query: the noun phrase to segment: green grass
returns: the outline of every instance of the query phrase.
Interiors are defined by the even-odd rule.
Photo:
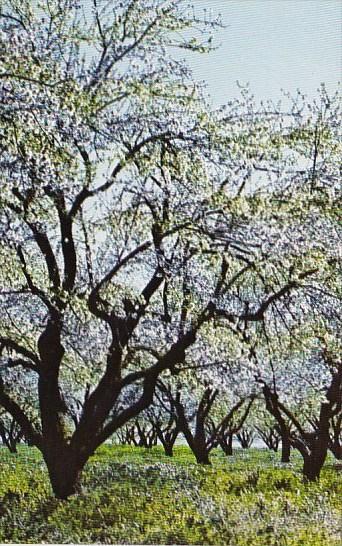
[[[24,446],[20,447],[18,456],[12,455],[4,448],[0,448],[0,543],[13,542],[37,543],[46,542],[62,543],[81,542],[148,544],[192,544],[246,546],[339,546],[341,537],[341,512],[342,482],[332,458],[328,461],[319,484],[304,485],[301,480],[300,470],[301,462],[299,456],[295,456],[291,465],[284,466],[279,461],[278,455],[262,450],[237,450],[235,456],[227,458],[220,451],[213,454],[211,467],[198,466],[187,447],[176,446],[174,458],[167,458],[160,447],[149,450],[138,448],[105,445],[100,448],[88,463],[83,475],[81,493],[65,501],[56,500],[52,495],[45,466],[38,451]]]

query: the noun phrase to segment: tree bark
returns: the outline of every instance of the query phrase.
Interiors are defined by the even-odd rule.
[[[334,456],[338,460],[342,460],[342,445],[341,441],[342,433],[342,412],[335,418],[337,419],[332,419],[331,425],[332,427],[332,433],[331,437],[329,441],[329,449]]]
[[[73,454],[69,453],[65,450],[51,452],[50,450],[43,454],[45,462],[47,466],[51,484],[54,493],[57,498],[64,500],[68,498],[71,495],[78,493],[80,489],[80,478],[85,462],[82,462],[78,457]]]
[[[282,435],[282,439],[281,441],[282,445],[281,456],[281,462],[284,463],[289,463],[290,461],[291,444],[290,441],[288,434],[284,432]]]
[[[311,482],[318,481],[320,477],[320,473],[325,459],[324,457],[323,461],[315,458],[311,455],[304,457],[303,472],[304,482]]]
[[[335,458],[335,459],[340,460],[342,459],[342,446],[338,443],[331,443],[329,447],[329,449]]]
[[[207,448],[204,446],[199,445],[195,445],[193,449],[193,452],[195,456],[196,460],[198,464],[211,465],[210,459],[209,458],[209,454]]]
[[[321,470],[326,459],[328,450],[330,437],[329,433],[331,413],[330,402],[324,402],[321,406],[319,421],[319,425],[314,437],[311,442],[309,453],[309,457],[304,457],[303,474],[305,481],[315,481],[319,479]]]
[[[223,437],[219,440],[219,444],[226,456],[232,456],[233,454],[233,434],[228,434],[227,437]]]
[[[163,445],[164,449],[165,455],[169,457],[173,457],[173,445],[167,444],[166,443]]]

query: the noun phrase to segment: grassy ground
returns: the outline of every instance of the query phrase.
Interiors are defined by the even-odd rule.
[[[22,446],[18,456],[12,455],[4,448],[0,448],[0,543],[12,542],[37,543],[47,542],[62,543],[79,542],[150,544],[191,544],[247,546],[337,546],[341,544],[341,516],[342,480],[332,460],[325,466],[320,484],[302,485],[300,473],[300,458],[293,457],[292,465],[282,466],[278,456],[267,451],[255,449],[237,450],[233,457],[226,458],[220,452],[214,453],[212,467],[197,466],[189,450],[183,446],[176,447],[174,459],[167,458],[160,447],[150,450],[113,446],[102,446],[90,461],[83,474],[82,493],[65,501],[56,500],[52,495],[45,467],[37,450]]]

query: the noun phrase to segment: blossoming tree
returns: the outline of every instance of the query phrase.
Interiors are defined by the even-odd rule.
[[[64,499],[77,490],[80,473],[95,448],[151,404],[158,377],[167,369],[177,374],[202,328],[216,317],[242,336],[246,324],[262,322],[267,312],[317,273],[317,266],[303,256],[300,245],[284,255],[281,245],[268,257],[283,218],[293,213],[287,204],[273,221],[272,211],[280,202],[257,194],[255,181],[248,182],[253,173],[266,170],[271,178],[279,153],[287,165],[286,146],[301,140],[300,128],[283,126],[283,116],[268,107],[256,113],[247,97],[211,114],[185,63],[170,54],[174,47],[207,52],[211,31],[219,21],[199,19],[183,0],[93,1],[91,5],[75,0],[43,0],[35,11],[30,1],[0,0],[0,260],[1,323],[0,328],[0,406],[18,423],[26,439],[43,453],[55,495]],[[261,266],[267,269],[263,282],[259,282]],[[134,398],[124,396],[131,387],[136,394]],[[314,180],[319,165],[316,157]]]

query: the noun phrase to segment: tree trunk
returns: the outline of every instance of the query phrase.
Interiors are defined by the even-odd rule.
[[[291,444],[289,438],[287,434],[283,434],[282,437],[282,441],[281,462],[284,463],[289,463],[290,461]]]
[[[164,451],[166,456],[173,457],[173,445],[172,445],[165,443],[164,442],[163,448],[164,446]]]
[[[330,444],[329,448],[334,457],[338,460],[341,460],[342,458],[342,447],[339,443],[335,442]]]
[[[321,470],[324,464],[326,456],[326,451],[324,456],[323,451],[319,457],[315,456],[313,452],[308,456],[304,458],[303,472],[304,482],[313,482],[319,480]]]
[[[66,500],[70,496],[79,493],[79,478],[81,470],[79,469],[63,469],[62,472],[56,469],[49,468],[49,475],[51,483],[52,488],[55,495],[58,499]]]
[[[316,436],[312,440],[308,456],[304,457],[303,474],[305,481],[315,481],[319,479],[321,470],[325,462],[327,455],[329,443],[329,406],[327,403],[323,403],[321,407],[319,426]]]
[[[331,452],[337,460],[342,460],[342,446],[341,442],[342,432],[342,412],[336,417],[336,420],[332,419],[331,423],[332,427],[332,435],[329,441],[329,448]]]
[[[158,424],[155,425],[156,434],[156,438],[160,440],[160,441],[163,446],[164,450],[166,456],[173,457],[173,448],[179,433],[179,428],[178,426],[173,430],[170,428],[163,431],[162,427]]]
[[[13,439],[9,438],[5,432],[4,431],[1,435],[0,433],[0,437],[2,441],[3,445],[5,445],[12,454],[17,454],[17,442]]]
[[[223,437],[219,443],[221,448],[227,457],[228,456],[232,456],[233,454],[233,434],[229,434],[228,437],[223,439]]]
[[[8,446],[9,450],[12,454],[17,454],[17,446],[16,442],[9,442]]]
[[[236,436],[243,450],[244,449],[249,449],[251,446],[253,442],[254,437],[253,432],[250,431],[246,429],[242,429]]]
[[[233,454],[233,434],[230,434],[228,438],[227,446],[227,450],[226,454],[230,456],[234,455]]]
[[[82,463],[76,456],[60,451],[60,453],[52,452],[54,453],[45,453],[44,458],[47,466],[52,488],[54,493],[57,498],[65,500],[70,496],[79,492],[80,484],[79,484],[81,473],[85,463]]]
[[[190,430],[186,422],[181,423],[181,429],[188,444],[194,455],[196,459],[197,463],[202,464],[210,465],[209,455],[209,451],[206,445],[204,433],[201,435],[197,429],[197,434],[193,435]]]
[[[205,445],[199,445],[199,444],[195,442],[193,446],[192,450],[195,456],[197,463],[206,465],[210,465],[211,463],[209,459],[209,454],[208,450]]]

